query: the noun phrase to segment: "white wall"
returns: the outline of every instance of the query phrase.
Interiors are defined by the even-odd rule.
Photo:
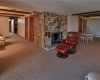
[[[20,17],[22,18],[18,18],[18,35],[24,37],[25,39],[25,17]]]
[[[1,34],[5,37],[9,37],[9,17],[0,17],[0,34]]]
[[[67,16],[67,33],[69,31],[73,31],[78,32],[78,16]]]
[[[94,18],[90,18],[88,19],[87,20],[87,25],[89,32],[93,33],[95,35],[100,37],[100,18],[96,18],[92,19]]]

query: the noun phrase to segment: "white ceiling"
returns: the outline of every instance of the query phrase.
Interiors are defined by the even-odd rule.
[[[84,12],[95,11],[100,10],[100,0],[94,0],[96,1],[88,0],[0,0],[0,6],[4,6],[9,7],[18,8],[30,11],[44,11],[57,13],[62,14],[67,14],[65,15],[79,13]]]

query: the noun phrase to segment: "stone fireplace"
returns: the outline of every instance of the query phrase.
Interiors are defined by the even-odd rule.
[[[67,28],[67,16],[65,15],[61,15],[53,13],[49,13],[47,12],[43,15],[45,16],[44,23],[45,23],[44,26],[45,26],[44,29],[44,46],[51,46],[55,44],[58,44],[59,42],[59,40],[66,38]],[[56,19],[57,17],[57,21],[55,21]]]
[[[42,13],[38,13],[33,15],[34,19],[34,23],[33,21],[34,25],[34,44],[42,47],[48,46],[46,47],[50,46],[49,47],[59,42],[60,39],[62,39],[66,38],[67,28],[67,16],[65,15],[61,15],[54,13],[44,12],[40,12]]]

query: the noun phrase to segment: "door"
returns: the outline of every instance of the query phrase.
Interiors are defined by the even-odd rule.
[[[28,17],[25,17],[25,39],[28,39]]]
[[[30,16],[30,41],[34,42],[34,16]]]
[[[78,28],[78,32],[81,33],[82,33],[82,18],[79,18],[78,23],[79,24]]]

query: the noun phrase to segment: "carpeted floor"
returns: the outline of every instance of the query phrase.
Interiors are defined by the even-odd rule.
[[[97,39],[96,38],[95,43],[84,44],[80,43],[79,44],[77,47],[77,51],[76,54],[71,54],[65,59],[58,58],[56,55],[56,51],[54,49],[50,50],[46,50],[40,47],[36,46],[31,42],[29,42],[29,41],[17,36],[13,36],[10,38],[6,39],[6,44],[5,48],[1,47],[0,48],[0,80],[84,80],[84,77],[91,71],[93,71],[100,72],[100,39]]]

